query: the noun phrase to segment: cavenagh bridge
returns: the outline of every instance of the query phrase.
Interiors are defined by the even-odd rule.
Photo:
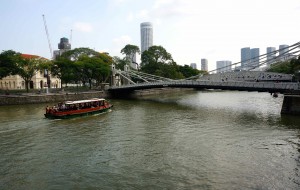
[[[235,68],[226,72],[219,72],[224,70],[225,67],[214,70],[207,75],[199,75],[185,79],[177,80],[170,79],[145,73],[132,69],[126,65],[124,71],[118,70],[112,65],[111,87],[109,87],[108,92],[115,97],[123,97],[130,94],[136,90],[140,90],[158,88],[183,88],[206,89],[236,90],[241,91],[249,91],[268,92],[276,94],[280,93],[284,94],[284,100],[281,112],[283,113],[296,114],[300,114],[300,86],[299,81],[295,81],[293,75],[287,74],[268,72],[264,71],[271,64],[275,64],[282,61],[287,61],[290,59],[299,57],[299,52],[300,42],[286,48],[284,53],[267,60],[266,59],[267,54],[261,55],[255,59],[260,61],[254,64],[249,60],[247,65],[240,69],[237,65],[241,63],[239,62],[226,67],[229,67],[236,66]]]

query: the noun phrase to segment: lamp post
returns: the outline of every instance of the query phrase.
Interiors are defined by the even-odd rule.
[[[50,83],[50,77],[48,69],[46,69],[45,72],[45,76],[47,80],[47,84],[46,93],[48,94],[49,93]]]

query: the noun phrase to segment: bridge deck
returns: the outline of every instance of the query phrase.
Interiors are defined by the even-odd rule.
[[[232,82],[223,81],[225,82],[203,81],[172,81],[168,82],[162,82],[142,83],[129,85],[117,86],[111,87],[107,90],[112,92],[117,91],[129,91],[146,89],[157,88],[171,87],[176,88],[189,88],[210,89],[218,89],[229,90],[252,91],[269,92],[288,93],[295,93],[299,94],[300,90],[300,84],[295,82],[246,82],[242,81]]]

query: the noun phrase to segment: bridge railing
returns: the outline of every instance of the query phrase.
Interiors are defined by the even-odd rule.
[[[281,89],[284,90],[300,90],[300,85],[299,83],[291,82],[256,82],[234,81],[223,82],[217,81],[164,81],[162,82],[155,82],[143,83],[131,84],[115,87],[111,87],[110,90],[122,89],[126,90],[131,89],[155,88],[173,87],[190,88],[205,88],[210,89],[208,88],[216,89],[219,87],[226,87],[230,89],[242,88],[246,90],[261,89],[266,89],[266,91],[271,90]]]

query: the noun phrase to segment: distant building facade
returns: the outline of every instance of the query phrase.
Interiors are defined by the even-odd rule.
[[[232,70],[232,62],[227,60],[222,60],[224,61],[217,61],[216,64],[217,73],[226,72],[228,72]]]
[[[141,40],[141,53],[145,51],[146,49],[147,51],[149,47],[153,46],[153,26],[151,22],[144,22],[140,24]]]
[[[134,55],[126,55],[126,59],[130,61],[130,67],[135,69],[139,68],[138,67],[136,60],[136,53],[132,54]]]
[[[204,71],[208,71],[208,60],[204,58],[202,59],[201,60],[201,70]]]
[[[244,47],[246,48],[242,48],[241,51],[241,69],[245,69],[249,66],[251,59],[251,54],[250,47]]]
[[[53,53],[53,57],[54,61],[58,56],[60,56],[65,52],[69,50],[71,50],[71,44],[69,43],[69,39],[64,37],[65,38],[61,38],[60,41],[60,43],[58,43],[58,49],[60,50],[54,50]]]
[[[190,66],[191,67],[194,69],[197,69],[197,64],[195,63],[191,63]]]
[[[25,82],[19,75],[12,75],[5,77],[0,80],[0,89],[7,90],[26,89]],[[28,89],[40,89],[47,88],[47,75],[46,71],[37,71],[35,75],[32,78],[28,85]],[[50,81],[50,87],[53,88],[60,88],[61,86],[61,80],[55,77],[51,76]],[[34,55],[26,54],[22,54],[20,55],[24,58],[31,59],[33,58],[38,59],[45,59],[45,58]]]
[[[276,56],[276,52],[277,54],[276,49],[275,47],[267,47],[266,51],[267,53],[267,65],[269,65],[275,62]]]
[[[250,65],[252,68],[255,67],[259,67],[259,60],[260,52],[259,48],[252,48],[250,51],[251,57],[251,61]]]
[[[288,53],[289,51],[289,46],[284,44],[285,45],[279,45],[279,59],[282,61],[288,60],[290,58],[290,54]]]

